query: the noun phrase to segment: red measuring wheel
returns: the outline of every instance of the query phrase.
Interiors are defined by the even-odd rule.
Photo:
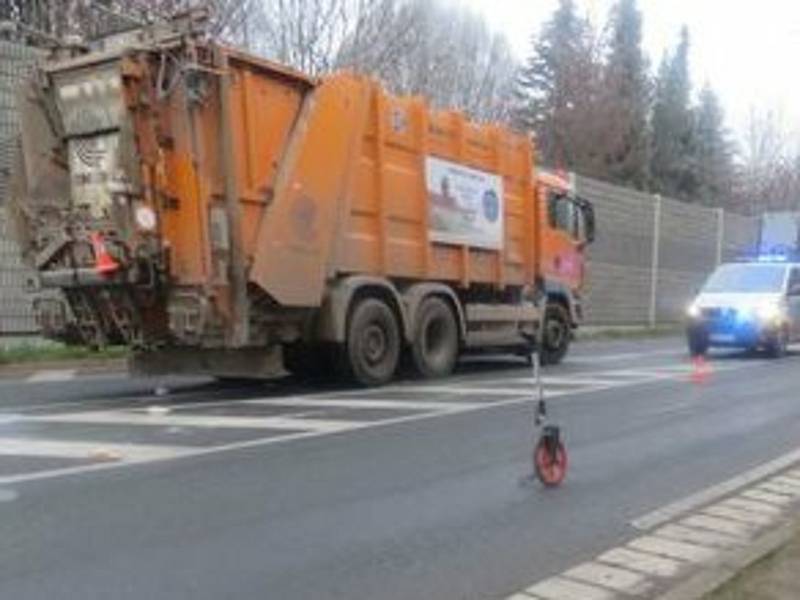
[[[564,481],[568,468],[568,455],[564,444],[560,437],[558,430],[547,426],[534,449],[533,459],[536,475],[545,487],[557,487]]]

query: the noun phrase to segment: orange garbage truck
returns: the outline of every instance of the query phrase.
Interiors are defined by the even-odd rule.
[[[374,80],[347,71],[317,79],[210,41],[192,25],[173,25],[122,33],[91,48],[62,50],[40,64],[20,93],[21,139],[9,203],[24,256],[36,271],[37,312],[45,336],[93,347],[124,343],[131,348],[131,369],[139,374],[192,373],[226,377],[265,377],[284,372],[309,373],[337,366],[365,386],[389,382],[404,355],[421,377],[448,375],[461,353],[475,351],[532,352],[532,339],[540,339],[544,360],[555,363],[565,355],[573,330],[580,322],[585,248],[594,234],[592,206],[574,196],[566,180],[537,172],[532,140],[498,126],[475,124],[456,111],[433,111],[422,97],[392,97]]]

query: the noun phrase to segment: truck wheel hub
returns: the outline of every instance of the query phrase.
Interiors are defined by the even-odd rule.
[[[370,364],[376,364],[380,362],[386,354],[387,346],[387,342],[385,333],[382,328],[377,325],[372,325],[365,330],[364,337],[364,351],[365,357]]]

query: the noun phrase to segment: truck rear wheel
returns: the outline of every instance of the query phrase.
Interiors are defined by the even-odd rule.
[[[412,360],[416,372],[427,378],[443,377],[449,375],[454,369],[458,355],[459,343],[458,324],[451,308],[447,302],[437,297],[431,297],[423,301],[417,316],[414,339],[411,349]]]
[[[571,335],[569,316],[565,307],[560,304],[549,304],[546,309],[541,354],[542,365],[552,365],[559,364],[563,359],[567,353],[569,347]]]
[[[353,310],[349,320],[345,352],[347,363],[347,370],[358,383],[365,386],[376,386],[384,384],[391,380],[397,368],[401,350],[401,341],[398,323],[392,309],[379,299],[367,298],[358,303]]]

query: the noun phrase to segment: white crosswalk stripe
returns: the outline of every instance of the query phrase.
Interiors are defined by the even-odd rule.
[[[13,455],[73,459],[117,460],[121,463],[165,459],[204,452],[222,451],[236,445],[279,443],[304,437],[353,431],[497,406],[521,404],[535,399],[535,380],[526,371],[515,370],[506,377],[455,377],[444,382],[401,382],[378,389],[348,389],[317,391],[296,395],[233,398],[225,400],[180,401],[196,392],[181,392],[159,399],[161,406],[131,408],[131,400],[119,408],[107,408],[110,399],[102,402],[103,410],[80,408],[69,403],[57,403],[46,408],[28,411],[21,405],[0,418],[0,457]],[[688,371],[688,364],[666,364],[643,368],[591,369],[555,375],[544,372],[543,385],[546,397],[567,401],[574,395],[661,380]],[[70,369],[44,369],[26,379],[31,383],[66,382],[76,378],[77,371]],[[110,437],[105,428],[118,436],[120,427],[126,429],[125,444],[104,443]],[[75,431],[84,434],[80,442],[75,442]],[[789,487],[791,481],[775,483]],[[742,506],[730,506],[731,509],[747,509]],[[62,440],[64,431],[72,432]],[[166,438],[166,445],[158,445]]]
[[[335,432],[358,427],[364,424],[359,422],[316,419],[305,419],[289,417],[250,417],[202,415],[156,414],[116,411],[105,411],[26,417],[30,422],[49,423],[99,424],[110,425],[146,425],[184,427],[219,428],[254,429],[271,429],[297,431]]]
[[[69,381],[75,378],[78,370],[72,369],[54,369],[52,370],[42,370],[33,374],[26,379],[26,382],[31,383],[53,383]]]
[[[179,456],[188,450],[184,447],[165,446],[142,444],[128,444],[34,439],[22,438],[0,439],[0,456],[52,457],[94,460],[116,460],[132,462],[157,460]]]
[[[316,398],[295,397],[297,398],[266,398],[241,401],[245,404],[281,407],[314,408],[338,408],[361,409],[411,410],[449,411],[467,407],[479,407],[483,404],[465,402],[453,403],[429,401],[397,400],[369,399]]]

